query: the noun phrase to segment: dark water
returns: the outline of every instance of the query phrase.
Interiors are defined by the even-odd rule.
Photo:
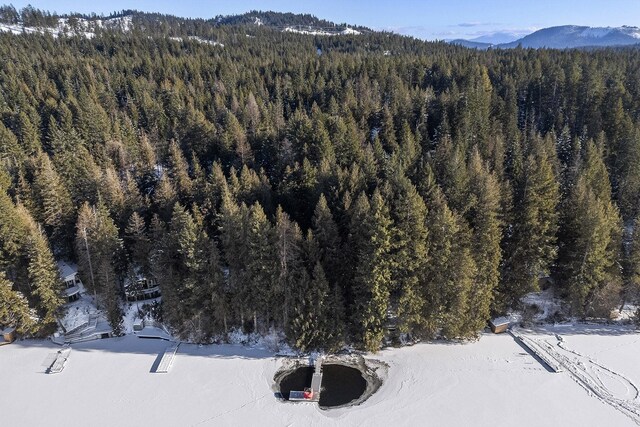
[[[362,396],[366,388],[367,384],[360,371],[357,369],[337,364],[325,364],[323,367],[323,374],[322,389],[320,397],[319,405],[325,407],[332,407],[346,404]],[[313,367],[302,367],[295,370],[290,374],[283,378],[280,384],[280,390],[283,397],[288,398],[290,391],[301,390],[310,386],[313,373]]]
[[[281,395],[288,400],[290,391],[303,391],[305,387],[310,387],[314,369],[311,367],[299,367],[288,375],[284,377],[280,383],[280,389]]]

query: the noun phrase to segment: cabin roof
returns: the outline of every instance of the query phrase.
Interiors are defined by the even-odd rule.
[[[60,277],[65,280],[69,279],[71,276],[75,275],[78,271],[77,267],[75,264],[68,262],[62,261],[58,261],[57,263],[60,274]]]

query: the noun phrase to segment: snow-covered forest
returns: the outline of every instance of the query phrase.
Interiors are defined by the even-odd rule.
[[[299,350],[336,349],[347,343],[369,350],[379,350],[391,325],[397,333],[420,337],[468,338],[483,330],[488,319],[517,307],[522,296],[537,289],[539,278],[550,276],[554,291],[577,317],[607,317],[613,308],[638,300],[640,277],[640,185],[640,53],[639,49],[566,50],[523,49],[479,51],[373,31],[328,37],[285,32],[262,19],[182,19],[163,15],[134,13],[126,26],[92,25],[92,37],[74,33],[0,33],[0,324],[16,326],[21,334],[44,336],[54,331],[64,303],[56,260],[77,262],[86,289],[97,294],[115,332],[122,328],[123,282],[141,273],[156,280],[162,292],[162,304],[155,316],[176,334],[202,343],[238,327],[250,332],[284,331],[290,344]],[[3,6],[0,17],[5,24],[54,27],[59,19],[31,8],[20,11]],[[312,25],[304,16],[295,25]]]

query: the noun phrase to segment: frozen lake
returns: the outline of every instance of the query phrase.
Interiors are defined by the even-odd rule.
[[[310,425],[479,426],[637,426],[632,415],[614,405],[617,401],[634,409],[638,403],[637,388],[640,383],[640,334],[624,327],[577,325],[522,332],[542,345],[549,345],[550,352],[576,369],[552,374],[508,335],[484,335],[478,342],[463,344],[438,342],[385,350],[370,357],[389,364],[387,376],[379,391],[358,407],[321,411],[316,404],[286,404],[274,398],[273,376],[282,362],[270,352],[233,345],[198,346],[181,343],[169,372],[164,374],[150,372],[170,343],[162,340],[143,340],[131,335],[74,345],[62,373],[50,375],[44,373],[43,362],[60,347],[44,341],[22,341],[0,348],[0,376],[3,390],[0,406],[3,426],[142,426]],[[584,386],[592,380],[594,388],[614,400],[606,401]]]

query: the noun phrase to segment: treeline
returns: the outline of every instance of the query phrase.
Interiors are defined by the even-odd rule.
[[[279,328],[298,349],[334,349],[346,342],[371,350],[380,348],[389,325],[416,336],[473,337],[491,317],[517,306],[522,295],[537,289],[538,277],[549,274],[576,316],[607,316],[612,308],[637,299],[640,282],[640,233],[634,233],[640,207],[640,54],[637,50],[565,51],[538,50],[478,51],[377,33],[353,37],[315,38],[255,28],[260,37],[246,37],[247,26],[207,29],[225,48],[189,41],[175,42],[164,37],[168,30],[124,33],[105,31],[93,39],[0,35],[0,154],[3,163],[0,226],[0,263],[3,274],[1,323],[15,323],[30,331],[46,331],[59,305],[59,284],[50,278],[53,256],[78,261],[84,284],[97,291],[115,329],[120,328],[122,282],[140,271],[157,279],[163,293],[161,318],[179,334],[202,342],[236,327],[258,332]],[[91,255],[93,278],[89,277],[87,253]]]

